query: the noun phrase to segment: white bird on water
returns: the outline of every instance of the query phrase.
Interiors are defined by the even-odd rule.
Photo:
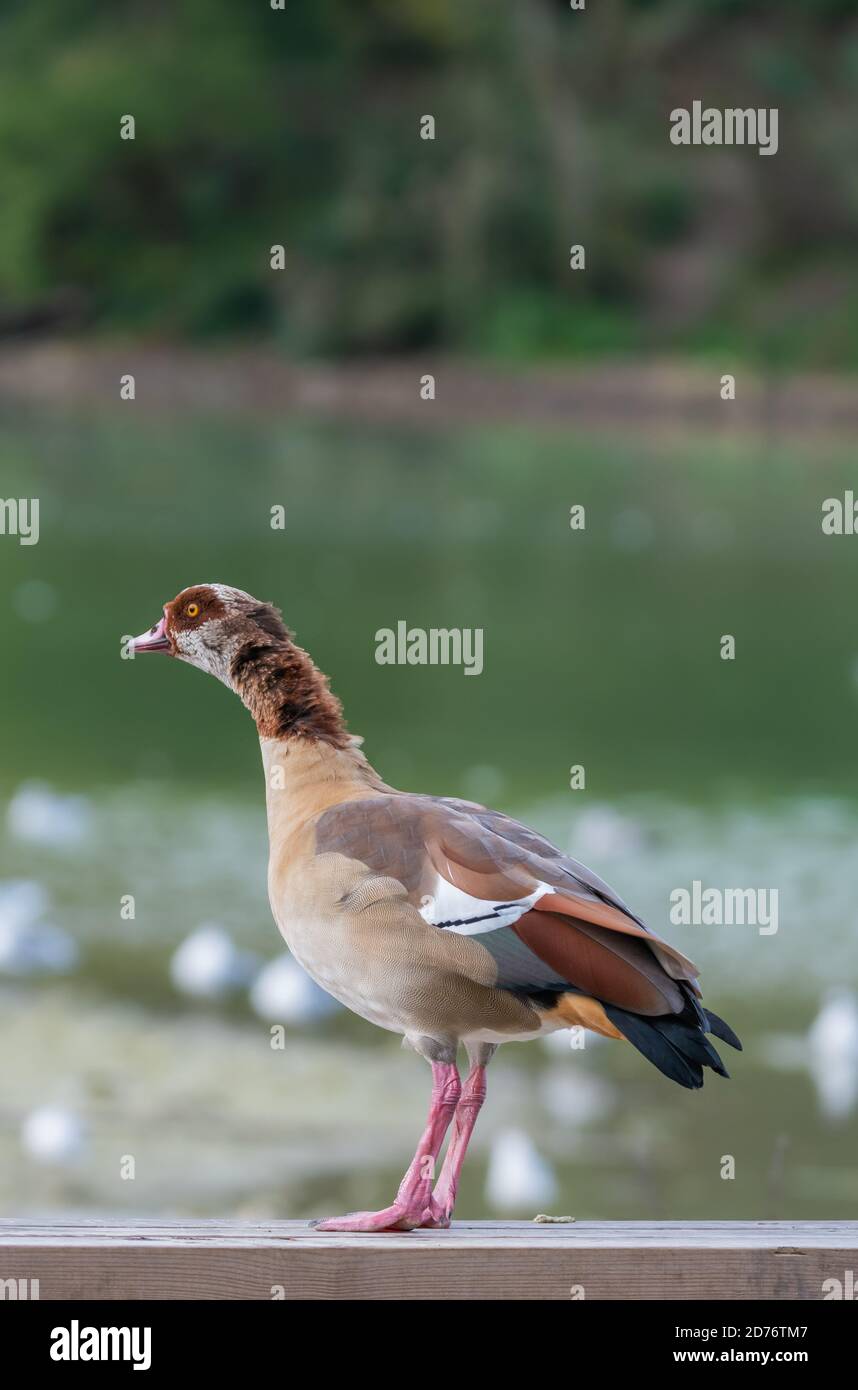
[[[170,977],[175,987],[183,993],[195,998],[214,1000],[247,986],[258,966],[257,957],[251,953],[238,949],[225,929],[213,924],[204,924],[185,939],[175,952],[170,963]]]
[[[64,930],[40,920],[50,907],[47,891],[38,882],[20,879],[0,883],[0,974],[15,977],[65,973],[74,968],[78,959],[78,948],[72,937]]]
[[[250,992],[251,1005],[258,1016],[269,1021],[299,1026],[314,1023],[329,1016],[340,1008],[339,1004],[315,983],[290,954],[284,953],[264,967],[252,985]]]
[[[845,987],[836,987],[829,992],[808,1033],[808,1067],[815,1085],[820,1107],[828,1119],[838,1120],[848,1117],[858,1101],[858,1003],[853,993]]]
[[[50,849],[70,851],[79,847],[90,838],[92,831],[92,808],[85,797],[58,793],[46,783],[31,781],[23,784],[16,790],[7,808],[7,828],[14,838]]]
[[[75,1164],[83,1157],[86,1145],[86,1130],[81,1118],[71,1109],[58,1105],[44,1105],[27,1114],[21,1129],[21,1138],[24,1149],[37,1162],[46,1166],[65,1167]]]
[[[557,1198],[558,1187],[554,1171],[548,1162],[539,1152],[528,1135],[520,1129],[507,1129],[498,1135],[492,1144],[485,1189],[486,1200],[494,1209],[505,1212],[521,1212],[532,1206],[548,1205]]]
[[[844,986],[836,986],[827,991],[817,1015],[806,1034],[770,1034],[763,1038],[759,1052],[771,1066],[781,1071],[804,1072],[809,1075],[816,1091],[819,1108],[828,1121],[837,1122],[848,1117],[858,1104],[858,1002],[854,993]]]

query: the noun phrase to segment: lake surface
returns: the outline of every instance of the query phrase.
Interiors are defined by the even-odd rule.
[[[340,1011],[316,1024],[289,1023],[280,1051],[238,987],[218,1000],[191,1002],[169,980],[176,946],[203,923],[216,923],[261,965],[281,949],[267,906],[261,772],[253,727],[232,694],[192,669],[155,658],[122,661],[121,638],[147,628],[178,589],[195,582],[229,582],[275,602],[331,680],[370,759],[393,785],[479,799],[525,819],[601,873],[650,923],[701,964],[707,1003],[736,1026],[747,1050],[724,1056],[733,1077],[688,1094],[621,1045],[505,1047],[496,1060],[460,1203],[462,1214],[529,1216],[542,1209],[600,1218],[851,1217],[858,1207],[858,1119],[848,1091],[858,1060],[837,1020],[857,987],[855,731],[858,708],[857,537],[822,535],[821,502],[855,484],[853,457],[843,444],[728,437],[665,439],[490,427],[419,431],[311,421],[148,419],[140,401],[111,415],[52,416],[5,407],[0,418],[0,493],[41,499],[38,546],[0,535],[0,635],[4,649],[0,934],[49,926],[78,953],[63,971],[0,973],[0,1203],[5,1212],[58,1209],[301,1216],[387,1202],[415,1143],[428,1097],[428,1069],[389,1036]],[[375,633],[403,621],[413,627],[482,629],[485,670],[475,678],[454,667],[377,665]],[[693,885],[777,891],[777,931],[751,925],[670,925],[671,893]],[[66,1143],[42,1142],[27,1120],[47,1106],[65,1118]],[[807,1032],[837,989],[833,1026]],[[586,507],[586,530],[570,529],[570,507]],[[571,766],[584,766],[586,788],[570,789]],[[720,659],[723,636],[735,637],[736,660]],[[286,507],[285,530],[269,526],[275,506]],[[535,1152],[519,1154],[515,1131],[529,1136]]]

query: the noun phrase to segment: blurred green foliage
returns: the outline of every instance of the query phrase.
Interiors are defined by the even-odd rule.
[[[858,366],[858,275],[852,249],[858,225],[858,171],[853,150],[858,102],[858,5],[852,0],[601,0],[579,13],[561,0],[287,0],[283,12],[260,0],[65,0],[62,7],[6,0],[0,20],[0,331],[42,322],[174,337],[262,334],[294,354],[394,353],[420,348],[518,357],[646,350],[734,351],[775,365]],[[714,105],[779,107],[780,152],[763,158],[753,149],[676,149],[668,139],[670,110],[698,99]],[[587,249],[587,272],[569,270],[569,246],[580,241]],[[286,272],[270,270],[269,247],[287,246]],[[120,117],[135,116],[136,140],[120,140]],[[436,119],[435,141],[418,137],[423,113]]]

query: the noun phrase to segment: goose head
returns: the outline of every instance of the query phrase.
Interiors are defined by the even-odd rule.
[[[221,584],[200,584],[185,589],[163,607],[163,614],[150,630],[131,640],[131,653],[163,652],[215,676],[238,695],[255,720],[261,738],[296,736],[321,740],[341,749],[353,743],[345,727],[340,703],[330,691],[326,677],[315,666],[308,654],[295,644],[276,607],[260,601],[244,591]]]
[[[134,653],[164,652],[213,675],[231,687],[234,683],[234,663],[240,652],[286,642],[289,636],[278,611],[272,605],[261,602],[242,590],[221,584],[200,584],[184,589],[172,600],[164,605],[162,616],[148,631],[133,639],[129,649]]]

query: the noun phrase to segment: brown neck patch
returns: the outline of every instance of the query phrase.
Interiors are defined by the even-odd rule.
[[[251,638],[238,649],[231,665],[231,676],[234,687],[255,720],[261,738],[299,737],[322,740],[338,748],[345,748],[350,742],[340,702],[330,691],[327,679],[304,650],[293,643],[278,621],[279,633],[271,626],[270,635]],[[256,617],[257,626],[263,626]]]

